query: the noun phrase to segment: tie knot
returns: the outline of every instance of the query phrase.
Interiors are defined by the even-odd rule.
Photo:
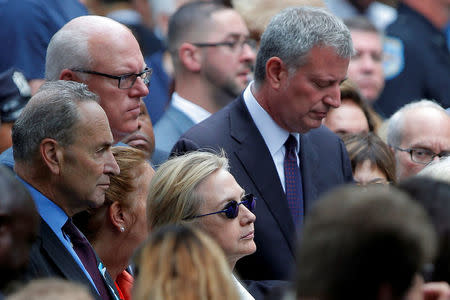
[[[292,135],[290,134],[286,141],[284,145],[285,145],[287,152],[292,152],[296,153],[297,142],[296,138]]]

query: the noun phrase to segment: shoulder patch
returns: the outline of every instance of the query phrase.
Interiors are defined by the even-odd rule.
[[[384,52],[383,67],[384,69],[385,79],[388,80],[393,78],[400,74],[404,67],[404,47],[403,42],[399,39],[394,37],[386,36],[384,40],[383,48]]]

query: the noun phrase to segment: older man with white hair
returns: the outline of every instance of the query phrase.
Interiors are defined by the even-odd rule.
[[[408,177],[416,174],[431,162],[450,155],[450,117],[440,105],[432,101],[424,99],[420,101],[411,103],[404,106],[393,115],[389,120],[387,132],[387,141],[394,152],[397,166],[397,180],[401,180]]]

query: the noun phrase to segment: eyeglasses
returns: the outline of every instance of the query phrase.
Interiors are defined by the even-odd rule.
[[[152,72],[152,68],[145,68],[142,72],[135,74],[126,74],[118,76],[102,73],[94,71],[79,69],[72,69],[72,71],[90,74],[97,75],[118,80],[118,88],[121,89],[128,89],[132,88],[138,77],[140,77],[145,85],[149,84]]]
[[[256,197],[252,194],[246,194],[239,203],[233,200],[226,205],[223,210],[206,214],[193,216],[194,217],[189,217],[182,220],[187,220],[206,216],[216,214],[224,213],[227,218],[232,219],[236,218],[238,216],[239,212],[239,205],[243,204],[249,211],[253,212],[255,208],[256,202]]]
[[[247,38],[245,39],[238,39],[234,41],[226,41],[214,43],[192,43],[194,46],[199,47],[213,47],[226,46],[230,48],[233,52],[237,52],[237,50],[239,50],[241,54],[245,45],[249,45],[248,46],[253,49],[256,49],[256,41],[252,39]]]
[[[399,147],[393,146],[391,146],[395,149],[401,151],[410,153],[410,156],[412,161],[417,163],[426,165],[430,163],[436,156],[440,158],[445,158],[450,156],[450,152],[444,151],[440,153],[437,154],[432,151],[427,149],[417,148],[408,148],[404,149]]]

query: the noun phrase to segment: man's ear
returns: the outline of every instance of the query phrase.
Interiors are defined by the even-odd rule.
[[[82,80],[77,76],[76,72],[73,71],[69,69],[63,69],[60,74],[59,79],[61,80],[74,81],[78,82],[82,82]]]
[[[107,212],[112,225],[116,230],[120,232],[124,232],[126,228],[125,212],[124,211],[122,206],[118,201],[114,201],[109,207]]]
[[[61,167],[63,160],[63,151],[62,147],[58,143],[58,142],[50,138],[46,138],[41,141],[40,146],[40,154],[42,159],[45,164],[54,175],[59,175],[61,171]]]
[[[200,49],[195,46],[189,43],[182,43],[178,51],[178,55],[181,62],[185,68],[192,72],[199,72],[201,68],[201,55],[199,50]]]
[[[284,62],[278,57],[272,57],[267,61],[266,66],[266,80],[274,90],[279,90],[282,85],[282,82],[288,78],[288,70]]]

